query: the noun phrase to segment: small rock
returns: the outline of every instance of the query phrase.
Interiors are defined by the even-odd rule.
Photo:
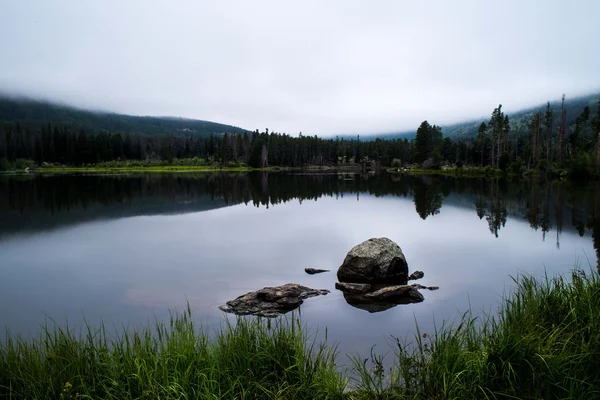
[[[437,162],[433,160],[434,159],[430,157],[422,163],[421,168],[426,170],[429,169],[438,169],[440,168],[440,164]]]
[[[372,286],[369,284],[353,283],[335,282],[335,288],[345,293],[361,294],[366,293],[372,290]]]
[[[365,294],[365,297],[376,300],[394,300],[394,302],[411,303],[421,302],[424,301],[424,297],[415,287],[407,285],[395,285],[391,286],[388,286],[373,292]]]
[[[416,288],[417,289],[432,290],[430,291],[437,290],[440,288],[437,286],[426,286],[418,284],[413,284],[409,286]]]
[[[420,271],[415,271],[409,275],[408,280],[415,280],[422,279],[424,276],[424,272]]]
[[[329,270],[324,269],[306,268],[305,267],[305,271],[306,273],[311,275],[325,272],[329,272]]]
[[[287,284],[282,286],[272,287],[267,287],[238,297],[219,307],[222,311],[239,315],[254,315],[268,317],[275,317],[281,314],[288,312],[297,308],[302,304],[304,299],[320,295],[326,295],[330,290],[318,289],[313,289],[296,284]]]

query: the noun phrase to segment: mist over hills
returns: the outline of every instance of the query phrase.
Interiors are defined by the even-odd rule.
[[[233,133],[240,134],[247,131],[238,127],[209,121],[172,117],[133,116],[107,112],[99,112],[80,109],[70,106],[57,104],[47,101],[4,95],[0,93],[0,123],[17,123],[38,129],[49,124],[64,127],[74,131],[84,130],[89,133],[116,132],[127,134],[150,136],[180,135],[185,136],[209,136],[213,134]]]
[[[567,117],[567,126],[573,125],[585,106],[587,105],[594,111],[600,98],[600,92],[593,94],[571,98],[565,97],[565,106]],[[446,125],[441,125],[443,136],[456,138],[458,137],[471,138],[475,136],[479,127],[482,122],[488,123],[491,117],[487,116],[463,122]],[[539,111],[543,112],[546,108],[546,103],[507,114],[510,120],[511,130],[514,133],[526,133],[527,125],[535,113]],[[376,138],[389,139],[393,139],[398,138],[411,140],[415,137],[418,126],[413,130],[394,133],[379,134],[361,135],[361,139],[366,140],[375,140]],[[560,98],[550,101],[550,105],[557,116],[561,106],[561,101]],[[435,124],[435,120],[429,120],[430,124]]]
[[[38,129],[49,124],[64,127],[77,131],[82,129],[89,133],[115,132],[153,137],[170,135],[194,137],[203,137],[227,133],[242,134],[250,131],[242,128],[216,122],[175,117],[136,116],[107,112],[92,111],[46,101],[12,96],[0,93],[0,123],[17,123]],[[600,92],[574,98],[566,98],[565,103],[568,126],[573,125],[577,117],[587,104],[593,111],[600,98]],[[490,121],[486,116],[463,122],[441,126],[444,137],[474,137],[481,123]],[[537,111],[544,111],[547,104],[542,104],[509,114],[512,133],[525,133],[528,122]],[[378,138],[387,139],[414,139],[418,125],[413,130],[384,133],[371,133],[356,135],[339,134],[338,138],[355,139],[358,135],[362,141],[370,141]],[[560,109],[560,98],[549,102],[555,113]],[[435,124],[435,120],[429,120],[430,123]]]

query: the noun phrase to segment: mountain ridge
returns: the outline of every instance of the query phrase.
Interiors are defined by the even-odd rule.
[[[171,116],[136,116],[104,111],[94,111],[56,102],[0,93],[0,123],[18,123],[29,126],[40,128],[49,124],[54,126],[65,127],[75,130],[83,130],[89,133],[116,132],[127,134],[147,136],[179,135],[184,134],[190,136],[208,136],[213,134],[236,133],[241,134],[249,131],[240,127],[209,121]]]
[[[460,138],[471,138],[475,136],[482,122],[488,123],[490,118],[483,117],[457,123],[441,125],[443,137]],[[600,92],[596,92],[591,94],[570,98],[565,98],[565,107],[567,115],[567,126],[573,125],[585,106],[588,105],[594,111],[594,107],[600,99]],[[510,121],[512,133],[525,133],[527,128],[527,124],[536,112],[545,112],[547,103],[545,103],[513,112],[507,113]],[[416,135],[416,127],[415,130],[407,131],[396,133],[365,136],[373,140],[377,138],[385,139],[402,138],[413,139]],[[549,101],[551,108],[554,112],[555,123],[557,123],[560,113],[561,99],[557,100]],[[433,120],[428,122],[435,123]]]
[[[11,95],[0,92],[0,123],[19,123],[40,128],[49,124],[56,126],[78,130],[82,129],[89,133],[115,132],[152,137],[170,135],[195,136],[200,137],[228,133],[241,134],[251,132],[242,128],[217,122],[173,116],[137,116],[105,111],[94,111],[47,100],[42,100],[21,96]],[[476,136],[480,123],[490,121],[485,116],[458,123],[441,125],[443,137],[470,138]],[[600,91],[592,94],[565,99],[567,115],[567,125],[572,126],[586,104],[593,109],[596,102],[600,100]],[[527,124],[536,111],[544,112],[547,104],[541,104],[514,112],[508,113],[512,132],[517,134],[526,132]],[[362,141],[372,141],[378,139],[414,139],[417,127],[415,129],[386,133],[354,134],[339,134],[337,138],[353,139],[359,136]],[[560,100],[553,100],[550,104],[555,113],[555,121],[560,111]]]

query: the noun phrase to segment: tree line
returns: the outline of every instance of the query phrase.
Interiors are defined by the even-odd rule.
[[[40,129],[34,125],[6,123],[0,126],[0,168],[4,169],[20,160],[33,160],[36,164],[51,163],[69,165],[87,165],[105,162],[130,160],[172,162],[176,159],[201,159],[208,163],[224,165],[247,165],[253,167],[266,167],[271,166],[294,167],[369,163],[377,167],[416,165],[423,168],[439,168],[443,165],[489,167],[520,175],[527,169],[549,174],[567,170],[586,177],[600,172],[600,101],[594,110],[587,104],[571,126],[567,126],[565,99],[563,94],[560,110],[554,110],[548,102],[546,109],[533,114],[525,129],[512,129],[509,118],[500,105],[494,109],[488,122],[482,122],[475,137],[444,137],[441,127],[423,121],[417,130],[415,139],[380,139],[363,141],[359,138],[323,138],[305,135],[292,136],[287,134],[265,131],[217,134],[202,137],[181,135],[153,137],[125,134],[117,132],[91,134],[82,129],[75,132],[66,127],[48,124]]]
[[[266,131],[240,134],[211,135],[206,137],[176,136],[151,137],[113,133],[88,134],[83,130],[72,132],[68,128],[49,125],[38,131],[18,123],[0,126],[0,159],[6,164],[15,162],[20,159],[34,160],[38,165],[45,163],[55,163],[67,165],[84,165],[119,160],[147,160],[171,162],[175,159],[201,158],[209,162],[224,165],[233,164],[244,164],[254,167],[283,166],[288,167],[301,167],[307,165],[333,165],[357,162],[361,160],[372,160],[383,165],[390,165],[392,158],[410,160],[412,144],[406,139],[363,141],[358,137],[354,139],[330,139],[300,134],[296,137],[284,134]]]

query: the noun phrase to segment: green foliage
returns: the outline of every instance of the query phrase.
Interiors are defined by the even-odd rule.
[[[168,166],[177,166],[181,160],[206,159],[208,165],[235,168],[247,165],[254,168],[279,167],[292,168],[345,166],[353,162],[378,166],[399,168],[400,160],[404,163],[414,162],[418,167],[430,170],[440,168],[443,161],[457,165],[459,161],[467,167],[486,166],[517,176],[524,174],[536,175],[544,179],[561,175],[566,166],[564,161],[566,154],[571,157],[569,168],[572,172],[569,176],[584,179],[598,176],[600,170],[600,149],[597,130],[600,125],[600,105],[597,112],[592,112],[594,104],[585,104],[577,119],[566,113],[573,109],[571,102],[565,102],[565,113],[561,112],[559,129],[554,129],[554,111],[549,103],[543,115],[540,111],[528,114],[532,119],[517,129],[504,113],[501,105],[495,108],[488,123],[478,123],[475,127],[477,134],[475,138],[443,138],[441,128],[423,121],[414,140],[400,139],[362,141],[359,137],[330,139],[301,135],[297,137],[268,131],[256,132],[229,130],[198,135],[192,128],[186,127],[158,135],[137,134],[113,124],[103,131],[74,123],[63,123],[62,117],[76,113],[91,114],[96,122],[119,117],[112,114],[97,114],[26,101],[0,100],[0,161],[0,170],[25,169],[23,162],[16,163],[18,159],[34,160],[37,166],[99,167],[107,163],[156,163]],[[518,157],[524,160],[524,167],[533,171],[517,173],[508,169]],[[586,174],[589,169],[579,153],[589,154],[594,164],[592,170],[595,174]],[[160,126],[166,129],[170,124],[183,123],[188,120],[168,119]],[[529,136],[521,134],[529,125]],[[2,115],[11,116],[6,122],[2,122]],[[42,125],[39,118],[44,115],[47,119]],[[575,126],[566,126],[571,119]]]
[[[597,105],[597,109],[596,113],[591,122],[592,130],[597,139],[597,135],[600,134],[600,100],[598,100]]]
[[[0,171],[23,171],[29,168],[35,168],[35,163],[33,160],[25,159],[17,159],[12,162],[10,162],[4,158],[0,158]]]
[[[502,171],[498,169],[494,168],[489,165],[485,167],[484,166],[483,171],[484,175],[492,177],[495,176],[502,176]]]
[[[194,326],[190,310],[172,316],[169,322],[115,335],[109,333],[103,325],[98,328],[88,326],[78,333],[66,327],[46,325],[37,339],[26,339],[8,334],[0,344],[0,398],[13,399],[156,399],[264,399],[489,399],[512,398],[537,399],[600,399],[600,330],[600,280],[595,272],[574,271],[569,278],[560,276],[538,280],[524,275],[514,281],[517,288],[505,297],[496,315],[475,316],[472,311],[465,312],[457,325],[443,324],[432,332],[420,332],[418,328],[413,342],[393,338],[395,361],[389,370],[384,367],[384,357],[372,352],[370,359],[350,357],[354,368],[349,374],[355,381],[351,387],[345,375],[337,369],[336,350],[324,344],[318,345],[307,336],[299,320],[295,318],[271,320],[241,317],[212,336]]]
[[[272,398],[307,399],[342,398],[346,380],[335,371],[334,350],[322,345],[310,345],[298,319],[268,321],[257,319],[240,318],[234,323],[229,323],[209,341],[209,335],[195,328],[189,310],[185,313],[172,316],[168,325],[158,321],[155,326],[113,337],[102,325],[98,330],[89,326],[80,334],[55,326],[46,326],[38,339],[30,341],[9,336],[0,348],[0,398],[23,399],[82,399],[86,398],[103,399],[184,399],[227,399],[240,398],[253,399]]]
[[[571,179],[584,181],[590,179],[593,173],[593,166],[591,157],[588,153],[579,152],[571,157],[568,164],[568,172]]]
[[[441,128],[434,125],[430,125],[427,121],[423,121],[417,130],[415,140],[414,161],[419,164],[431,157],[432,153],[435,148],[438,148],[438,155],[439,153],[439,147],[442,141],[442,137]]]
[[[521,176],[523,174],[524,170],[524,165],[523,161],[519,156],[508,168],[508,173],[511,175],[517,176]]]
[[[536,167],[535,167],[537,171],[543,174],[546,174],[548,171],[550,167],[548,162],[547,159],[543,158],[537,162]]]
[[[477,317],[466,311],[458,325],[443,325],[430,334],[417,331],[414,347],[396,338],[396,363],[384,379],[378,379],[382,372],[377,366],[381,364],[381,357],[372,357],[372,368],[365,363],[355,362],[360,378],[359,389],[364,398],[393,399],[493,399],[508,398],[531,399],[600,399],[600,372],[596,366],[600,357],[600,333],[597,328],[600,323],[600,282],[596,273],[587,276],[581,272],[574,272],[570,280],[560,277],[538,281],[531,277],[522,277],[516,281],[516,291],[504,300],[497,316]]]
[[[527,130],[527,123],[531,120],[535,113],[539,111],[545,114],[549,108],[554,117],[560,110],[560,101],[547,102],[549,103],[516,112],[510,114],[510,128],[511,132],[516,132],[520,134],[525,134]],[[565,103],[567,117],[567,124],[570,126],[574,124],[577,116],[586,105],[595,105],[600,97],[600,93],[596,93],[591,95],[568,99]],[[443,126],[443,130],[446,136],[453,138],[461,137],[466,138],[472,138],[476,136],[481,123],[483,119]]]

